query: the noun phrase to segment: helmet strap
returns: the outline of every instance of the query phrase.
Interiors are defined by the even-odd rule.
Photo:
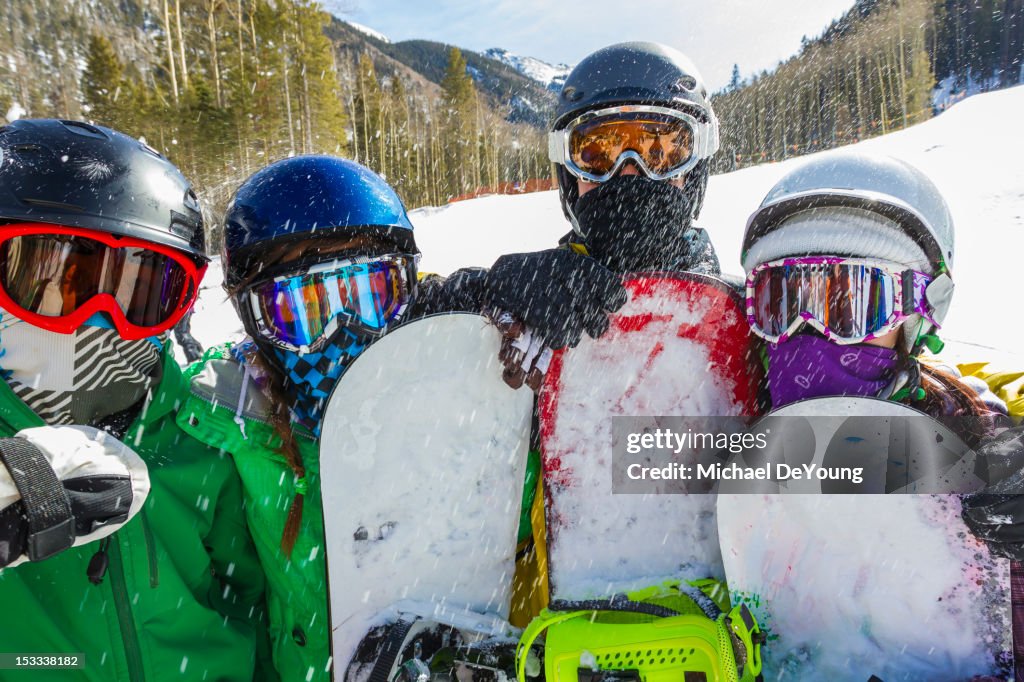
[[[573,232],[581,239],[585,240],[586,236],[579,224],[578,220],[574,212],[570,203],[566,201],[565,206],[565,212],[571,224]]]

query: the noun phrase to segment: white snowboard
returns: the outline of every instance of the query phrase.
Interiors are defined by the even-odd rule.
[[[1009,562],[990,555],[984,543],[974,538],[961,520],[959,498],[954,494],[721,494],[718,498],[718,524],[726,575],[733,601],[745,601],[769,637],[763,651],[765,679],[794,680],[844,680],[864,682],[873,674],[884,680],[966,680],[977,675],[1007,675],[1011,644]],[[820,433],[833,416],[874,415],[876,430],[866,438],[887,437],[888,417],[917,412],[891,402],[847,398],[804,401],[772,414],[810,417],[817,443],[814,459],[819,462],[827,439]],[[944,477],[959,485],[971,477],[970,455],[947,469]],[[809,493],[821,484],[789,483],[788,493]],[[874,467],[874,475],[885,480],[885,468]],[[956,437],[945,431],[942,443]]]
[[[532,394],[526,390],[514,391],[502,382],[499,359],[500,335],[483,317],[470,314],[448,314],[424,318],[396,329],[367,349],[344,374],[326,407],[320,451],[335,678],[341,680],[357,645],[370,628],[391,621],[403,603],[418,603],[422,616],[449,623],[481,613],[507,619],[532,410]]]
[[[552,596],[561,599],[597,598],[661,583],[669,579],[723,578],[713,494],[680,494],[678,482],[669,481],[654,494],[613,494],[612,416],[647,416],[654,427],[658,416],[732,416],[753,413],[752,375],[757,369],[748,362],[749,331],[738,296],[719,280],[694,274],[638,276],[625,282],[631,300],[611,318],[611,329],[597,341],[586,336],[577,347],[555,355],[541,396],[541,430],[548,527],[549,574]]]

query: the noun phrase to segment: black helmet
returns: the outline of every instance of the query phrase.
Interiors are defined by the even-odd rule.
[[[560,93],[551,131],[552,135],[561,130],[576,117],[587,111],[628,104],[668,107],[682,110],[710,126],[713,138],[706,147],[710,151],[688,174],[684,189],[692,202],[694,218],[700,212],[709,173],[709,158],[718,148],[718,124],[703,80],[691,61],[678,50],[661,44],[646,42],[629,42],[612,45],[594,52],[579,63],[568,76]],[[562,165],[557,165],[558,179],[562,206],[567,218],[576,225],[571,210],[578,196],[576,180]]]
[[[223,260],[226,286],[236,287],[262,260],[268,248],[286,243],[342,235],[366,235],[376,237],[393,244],[405,254],[418,253],[413,234],[413,227],[397,194],[380,176],[358,163],[332,156],[308,155],[278,161],[253,174],[237,190],[225,216]]]
[[[0,128],[0,222],[38,222],[90,229],[136,238],[175,248],[187,253],[200,262],[206,261],[203,221],[199,202],[190,184],[170,161],[141,141],[110,129],[81,122],[51,119],[19,120]]]

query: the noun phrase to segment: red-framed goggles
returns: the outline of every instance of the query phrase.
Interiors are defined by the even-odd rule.
[[[123,339],[136,340],[160,334],[175,325],[195,301],[207,265],[200,266],[188,255],[170,247],[139,239],[86,229],[39,223],[0,224],[0,306],[19,318],[40,328],[60,333],[71,333],[97,312],[106,312]]]
[[[783,259],[756,266],[746,279],[746,304],[748,321],[754,334],[771,343],[783,342],[806,323],[838,345],[856,344],[882,336],[897,328],[912,314],[920,314],[937,327],[925,294],[932,278],[927,274],[911,270],[901,270],[889,263],[839,257],[820,256]]]
[[[569,122],[565,127],[549,133],[549,157],[552,162],[563,165],[576,177],[586,181],[598,183],[611,179],[626,161],[631,160],[652,180],[666,180],[685,174],[702,159],[710,157],[717,151],[719,143],[716,122],[703,122],[683,111],[666,107],[635,105],[622,105],[587,112]]]
[[[383,256],[366,256],[317,264],[297,273],[291,273],[254,283],[248,290],[248,310],[260,336],[284,349],[301,352],[316,352],[342,325],[373,334],[383,332],[387,325],[398,318],[410,301],[415,283],[415,256],[401,254],[392,254]]]

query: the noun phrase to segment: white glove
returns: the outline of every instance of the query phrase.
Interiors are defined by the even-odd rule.
[[[525,383],[534,393],[539,392],[552,358],[553,352],[533,330],[508,312],[496,311],[492,317],[503,337],[499,358],[503,365],[503,381],[513,388],[518,389]]]
[[[130,448],[110,434],[89,426],[43,426],[22,430],[12,438],[0,439],[0,567],[11,566],[30,560],[42,560],[72,546],[79,546],[108,536],[125,524],[141,509],[150,489],[148,470],[142,459]]]

